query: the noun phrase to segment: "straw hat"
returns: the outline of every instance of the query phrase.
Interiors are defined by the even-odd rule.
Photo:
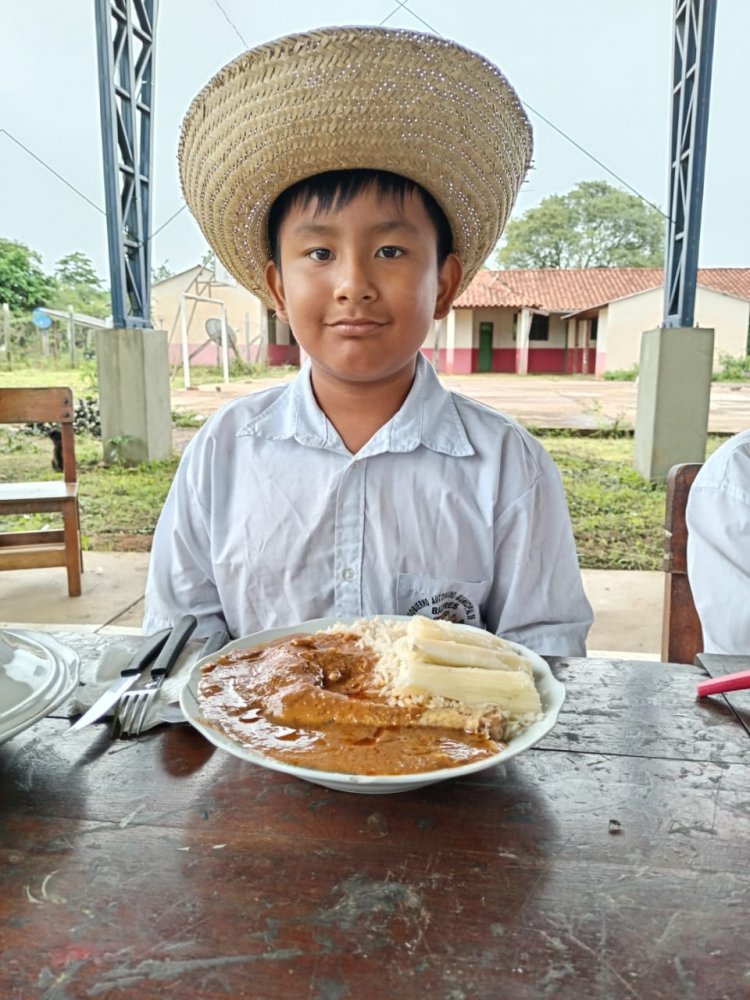
[[[406,176],[429,191],[444,211],[454,235],[454,247],[464,266],[463,290],[481,267],[503,230],[530,161],[532,148],[531,127],[512,86],[492,63],[455,43],[422,33],[373,27],[335,27],[289,36],[247,51],[216,74],[192,102],[183,123],[179,149],[180,174],[185,199],[219,260],[241,284],[271,305],[263,275],[270,254],[267,229],[269,209],[276,197],[298,180],[326,171],[353,168],[382,169]]]

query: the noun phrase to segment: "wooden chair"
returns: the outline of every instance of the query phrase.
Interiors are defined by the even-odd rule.
[[[697,654],[703,650],[703,635],[687,574],[687,540],[688,536],[685,514],[689,491],[701,466],[698,462],[674,465],[668,473],[664,535],[664,562],[665,582],[661,655],[662,661],[692,664]]]
[[[73,430],[74,408],[73,392],[67,387],[23,389],[0,389],[0,423],[51,422],[60,423],[64,480],[0,483],[0,516],[55,512],[62,513],[63,527],[57,530],[0,533],[0,570],[40,567],[66,566],[69,596],[81,596],[82,555],[77,475]]]

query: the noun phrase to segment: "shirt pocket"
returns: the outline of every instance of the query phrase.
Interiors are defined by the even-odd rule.
[[[429,618],[468,624],[484,628],[483,607],[490,589],[491,581],[463,581],[451,579],[430,577],[424,574],[398,573],[396,588],[396,599],[397,613],[401,615],[422,615]]]

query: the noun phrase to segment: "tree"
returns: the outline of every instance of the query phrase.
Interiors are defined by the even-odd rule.
[[[53,309],[66,310],[71,306],[77,312],[101,318],[107,317],[111,310],[109,293],[104,287],[103,279],[97,274],[91,261],[86,255],[80,252],[73,252],[59,259],[55,267],[55,284],[46,304]]]
[[[663,265],[665,220],[659,211],[636,196],[602,181],[583,181],[567,194],[550,196],[515,220],[509,222],[495,258],[499,266],[507,268],[557,268],[654,267]]]
[[[165,280],[175,275],[174,272],[169,266],[168,260],[166,260],[157,267],[152,267],[151,278],[152,285]]]
[[[8,303],[12,311],[17,312],[28,311],[46,303],[54,286],[54,281],[44,273],[40,255],[23,244],[12,240],[0,239],[0,303]]]
[[[103,284],[102,280],[96,272],[90,259],[84,254],[80,252],[73,252],[59,259],[54,272],[58,284],[71,286],[80,285],[87,285],[101,290]]]

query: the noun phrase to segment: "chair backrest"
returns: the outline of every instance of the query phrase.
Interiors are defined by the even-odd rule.
[[[673,466],[668,473],[664,534],[664,561],[665,585],[662,627],[662,662],[693,663],[696,655],[703,650],[703,639],[701,626],[687,574],[687,542],[688,534],[685,514],[690,489],[701,467],[701,463],[687,463]]]
[[[61,424],[62,463],[65,482],[77,482],[73,423],[74,419],[74,398],[72,390],[67,387],[46,387],[42,388],[0,388],[0,423],[52,422]]]

